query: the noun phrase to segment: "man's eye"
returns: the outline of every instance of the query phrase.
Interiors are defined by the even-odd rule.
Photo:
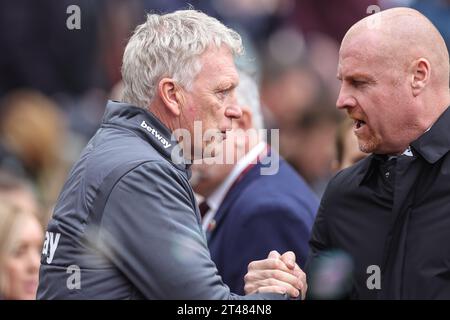
[[[216,93],[217,97],[221,100],[223,100],[229,95],[231,91],[230,89],[225,89],[227,90],[222,90]]]
[[[351,82],[352,86],[356,87],[360,87],[364,85],[365,83],[364,81],[352,80]]]

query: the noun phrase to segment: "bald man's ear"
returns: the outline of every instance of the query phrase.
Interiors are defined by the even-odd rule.
[[[411,84],[413,96],[415,97],[419,95],[429,82],[431,74],[431,68],[430,64],[428,60],[423,58],[421,58],[414,61],[411,67],[412,74],[411,77],[412,81]]]
[[[175,80],[168,78],[164,78],[159,81],[158,88],[158,93],[161,99],[165,106],[173,115],[178,116],[180,115],[182,105],[183,101],[183,94],[179,85],[176,84]]]

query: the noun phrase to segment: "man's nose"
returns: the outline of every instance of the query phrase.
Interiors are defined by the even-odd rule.
[[[343,85],[341,87],[338,98],[337,97],[336,105],[337,109],[346,109],[354,107],[356,103],[355,104],[355,99],[350,95],[349,95]]]
[[[237,103],[233,103],[225,109],[225,116],[231,119],[238,119],[242,117],[242,110],[238,104]]]

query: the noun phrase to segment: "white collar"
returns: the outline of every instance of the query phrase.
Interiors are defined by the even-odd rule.
[[[248,165],[254,162],[258,156],[266,148],[266,144],[263,140],[254,147],[243,157],[238,161],[234,167],[231,172],[218,188],[207,198],[207,203],[212,211],[217,211],[228,191],[234,182],[245,169]]]
[[[408,146],[403,152],[401,155],[411,157],[413,156],[413,153],[410,146]],[[388,160],[390,160],[399,157],[396,155],[388,155]]]
[[[410,146],[408,146],[401,155],[408,156],[408,157],[412,157],[413,155],[412,151]],[[387,158],[390,160],[393,158],[395,158],[398,156],[392,156],[392,155]],[[424,133],[428,132],[431,128],[433,125],[429,127]]]
[[[410,146],[408,146],[404,152],[401,154],[403,155],[411,157],[413,156],[413,154]]]

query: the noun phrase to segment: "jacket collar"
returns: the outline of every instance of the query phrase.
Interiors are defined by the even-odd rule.
[[[162,156],[170,162],[176,167],[181,170],[186,170],[189,179],[190,173],[189,168],[181,154],[179,145],[169,129],[156,117],[152,113],[145,109],[128,104],[115,101],[108,101],[105,113],[102,120],[102,127],[113,125],[118,125],[131,131],[147,142]]]
[[[448,107],[440,116],[436,122],[431,126],[432,127],[410,144],[413,154],[414,155],[418,154],[426,160],[429,164],[434,164],[450,151],[450,108]],[[371,154],[369,157],[362,161],[359,172],[357,173],[358,177],[358,184],[360,184],[368,178],[374,171],[374,166],[379,165],[379,163],[388,160],[388,155]]]
[[[356,178],[358,185],[360,185],[365,181],[370,178],[370,177],[373,173],[376,166],[380,164],[380,162],[386,161],[387,160],[387,156],[383,155],[371,154],[366,158],[362,160],[361,161],[359,165],[359,170],[357,171]]]
[[[418,139],[411,143],[412,148],[424,158],[428,163],[433,164],[442,158],[446,154],[450,151],[450,108],[447,108],[441,115],[428,131],[421,135]]]

